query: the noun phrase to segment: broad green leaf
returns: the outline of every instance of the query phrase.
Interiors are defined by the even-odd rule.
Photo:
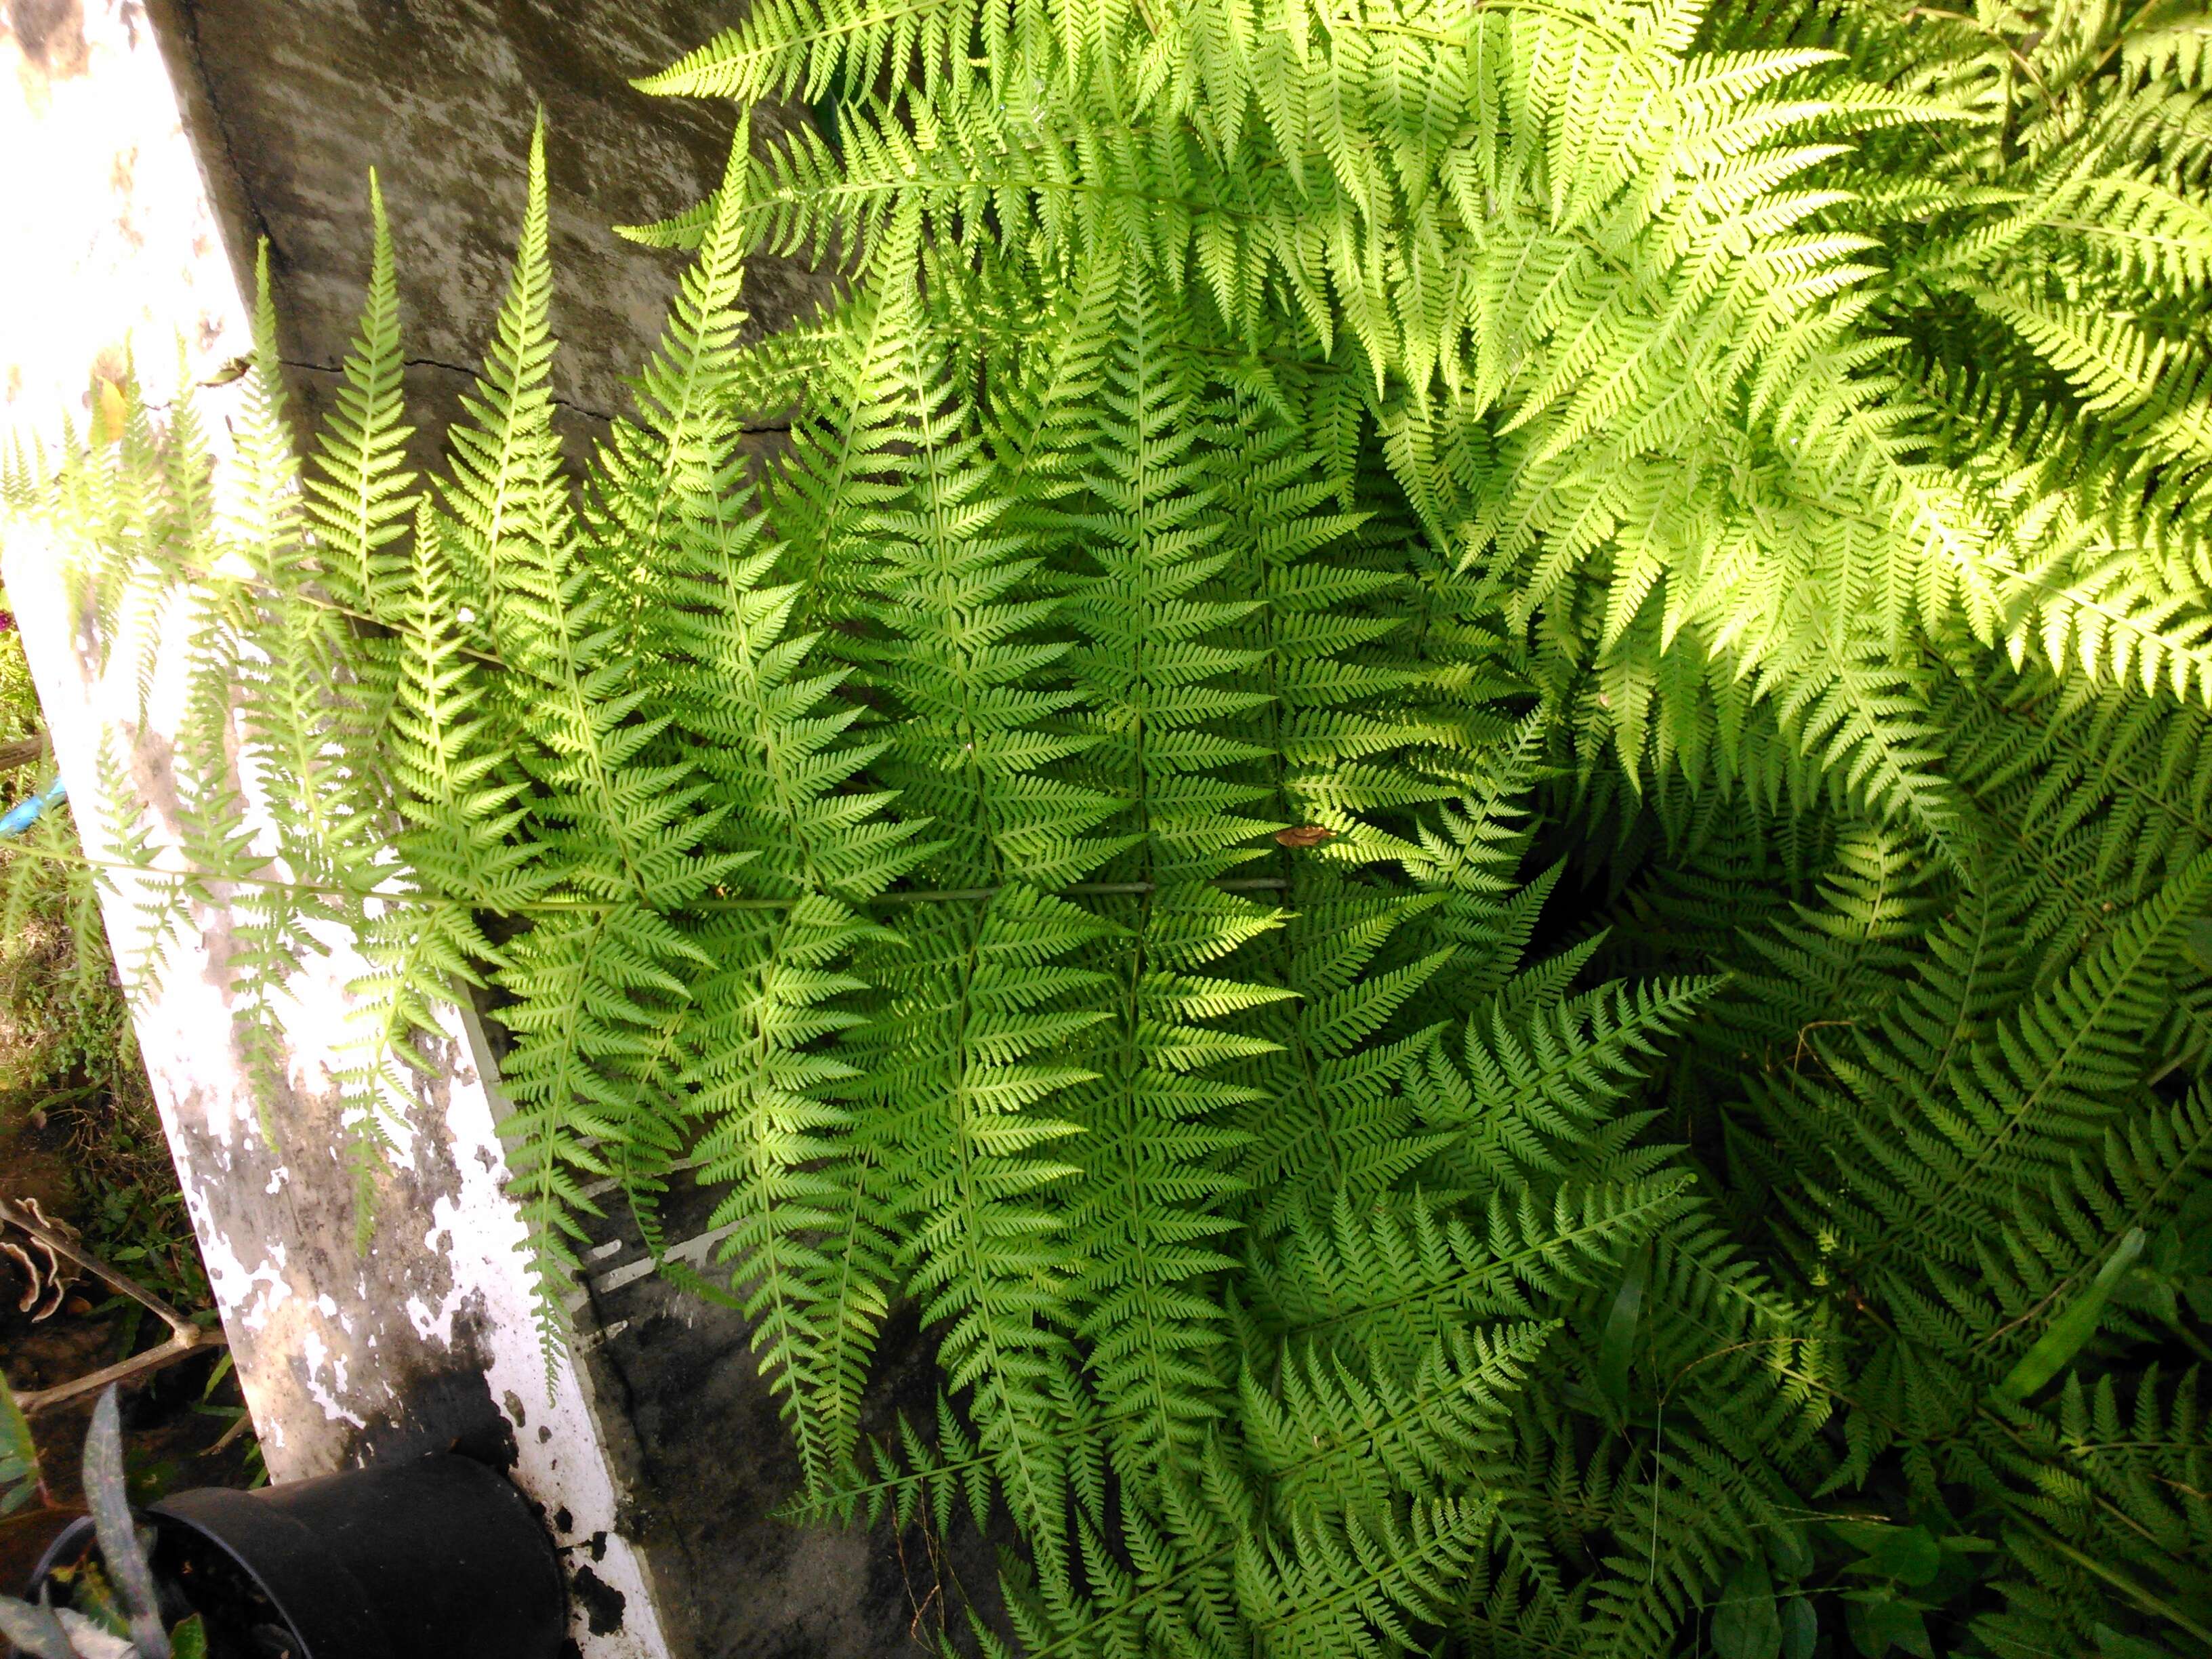
[[[10,1514],[30,1501],[38,1490],[40,1475],[35,1442],[28,1424],[3,1379],[0,1377],[0,1515]]]
[[[2115,1630],[2100,1623],[2093,1632],[2099,1642],[2098,1653],[2100,1659],[2174,1659],[2170,1650],[2155,1644]]]
[[[2106,1304],[2145,1247],[2146,1232],[2139,1227],[2130,1230],[2087,1289],[2081,1292],[2000,1382],[1996,1391],[2000,1397],[2014,1403],[2026,1400],[2063,1369],[2096,1332]]]
[[[1782,1632],[1781,1659],[1813,1659],[1819,1637],[1818,1618],[1812,1602],[1802,1595],[1785,1597],[1779,1607]]]
[[[1846,1598],[1846,1626],[1854,1644],[1865,1659],[1880,1659],[1893,1647],[1922,1659],[1936,1659],[1927,1631],[1923,1609],[1908,1603],[1884,1599],[1864,1599],[1851,1595]]]
[[[1783,1628],[1765,1561],[1756,1555],[1744,1561],[1725,1583],[1712,1616],[1711,1641],[1718,1659],[1779,1659],[1783,1644]]]
[[[1601,1391],[1625,1414],[1628,1403],[1628,1382],[1651,1262],[1650,1248],[1646,1245],[1632,1255],[1608,1310],[1601,1336],[1596,1363],[1596,1380]]]
[[[1815,1564],[1810,1544],[1802,1528],[1793,1524],[1779,1523],[1769,1529],[1765,1535],[1767,1555],[1776,1574],[1785,1579],[1801,1579],[1812,1574]]]
[[[1863,1559],[1849,1567],[1850,1572],[1893,1579],[1908,1587],[1918,1588],[1931,1583],[1942,1567],[1942,1547],[1925,1526],[1900,1527],[1875,1522],[1843,1521],[1831,1523],[1837,1534],[1847,1543],[1864,1552]]]

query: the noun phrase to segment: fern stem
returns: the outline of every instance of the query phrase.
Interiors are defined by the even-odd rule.
[[[168,573],[210,586],[220,584],[275,600],[300,603],[346,619],[380,629],[391,628],[391,620],[341,603],[307,587],[279,587],[258,576],[217,573],[210,568],[179,562],[168,566]],[[502,672],[554,684],[550,678],[505,659],[492,653],[456,640],[452,647],[455,653]],[[297,572],[305,581],[325,576],[324,568],[303,559]]]
[[[2015,1511],[2018,1521],[2032,1536],[2117,1589],[2146,1612],[2164,1618],[2212,1650],[2212,1628],[2199,1623],[2170,1603],[2147,1590],[2124,1574],[2071,1546],[2035,1522]]]
[[[421,890],[391,890],[337,887],[270,877],[146,866],[126,860],[94,860],[85,855],[24,845],[8,848],[10,857],[39,859],[60,866],[102,872],[124,872],[190,883],[250,886],[270,891],[356,901],[466,902],[454,896]],[[848,901],[862,904],[915,904],[988,901],[1006,889],[992,886],[885,892]],[[811,894],[790,896],[721,897],[699,900],[680,908],[686,912],[718,913],[787,909],[805,902]],[[625,908],[629,900],[538,900],[486,909],[503,916],[601,911]],[[1161,884],[1147,881],[1082,883],[1049,890],[1063,897],[1139,896],[1154,893]],[[1287,890],[1291,881],[1279,877],[1221,878],[1210,884],[1224,892]]]
[[[1636,40],[1595,17],[1534,0],[1476,0],[1473,9],[1477,14],[1523,12],[1599,36],[1615,47],[1650,82],[1656,84],[1659,77],[1644,63],[1644,52]],[[1468,33],[1425,28],[1418,26],[1328,14],[1324,20],[1332,29],[1341,27],[1364,33],[1394,35],[1445,46],[1466,46],[1473,39]]]

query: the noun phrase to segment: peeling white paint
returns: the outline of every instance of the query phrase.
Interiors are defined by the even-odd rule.
[[[621,1494],[601,1437],[589,1379],[569,1353],[557,1353],[550,1376],[534,1340],[532,1294],[521,1251],[527,1232],[519,1208],[505,1194],[507,1170],[495,1124],[509,1108],[493,1086],[461,1087],[457,1077],[448,1091],[445,1129],[462,1186],[453,1218],[456,1279],[476,1282],[484,1294],[483,1316],[504,1338],[495,1348],[486,1382],[495,1401],[511,1392],[532,1401],[538,1431],[517,1437],[517,1480],[553,1514],[566,1510],[571,1523],[558,1541],[567,1544],[605,1534],[604,1553],[593,1564],[600,1578],[625,1598],[624,1629],[585,1653],[621,1653],[645,1659],[667,1651],[645,1561],[619,1529]],[[465,1005],[444,1010],[459,1051],[471,1057],[479,1078],[489,1079],[489,1048],[471,1009]]]
[[[620,1493],[586,1376],[563,1354],[547,1378],[522,1249],[527,1228],[504,1188],[507,1172],[496,1122],[504,1112],[472,1014],[445,1010],[447,1046],[463,1060],[421,1101],[402,1143],[418,1168],[433,1143],[449,1189],[430,1197],[429,1214],[386,1214],[368,1257],[374,1271],[349,1264],[343,1279],[310,1283],[309,1265],[331,1262],[333,1217],[350,1218],[351,1171],[340,1164],[316,1173],[276,1124],[283,1161],[264,1143],[250,1085],[230,1044],[209,1042],[233,1021],[208,947],[216,923],[171,949],[167,973],[137,1018],[138,1036],[218,1305],[239,1358],[239,1374],[277,1480],[326,1471],[305,1459],[328,1455],[329,1437],[306,1431],[315,1422],[358,1429],[391,1417],[388,1368],[456,1351],[464,1318],[493,1401],[510,1392],[532,1401],[532,1431],[518,1436],[514,1480],[548,1514],[569,1516],[562,1545],[605,1536],[592,1570],[625,1601],[621,1629],[594,1634],[580,1616],[571,1632],[582,1659],[661,1659],[667,1653],[646,1559],[619,1532]],[[61,577],[59,549],[11,533],[4,571],[89,855],[107,858],[118,840],[102,804],[96,769],[102,728],[126,727],[137,708],[125,650],[107,681],[88,680]],[[368,971],[349,938],[337,932],[291,984],[283,1032],[294,1052],[286,1073],[302,1084],[326,1078],[326,1057],[347,1035],[348,986]],[[141,921],[129,874],[102,900],[119,959],[129,960]],[[177,653],[162,653],[155,708],[181,708],[182,697],[159,696]],[[249,1237],[237,1218],[249,1215],[264,1236]],[[171,611],[167,624],[187,628],[190,616]],[[403,1298],[381,1287],[411,1286]]]
[[[420,1297],[410,1297],[404,1307],[419,1339],[449,1351],[453,1346],[453,1322],[471,1293],[465,1285],[448,1291],[434,1312]]]
[[[305,1384],[307,1394],[329,1420],[343,1420],[356,1428],[367,1427],[367,1420],[344,1406],[330,1386],[322,1382],[321,1371],[331,1363],[331,1353],[320,1332],[310,1328],[302,1334],[301,1349],[306,1362]],[[344,1389],[344,1369],[342,1362],[331,1367],[337,1390]]]
[[[665,1249],[660,1260],[682,1261],[698,1270],[706,1267],[714,1246],[735,1231],[735,1224],[730,1224],[695,1236]],[[642,1254],[635,1260],[606,1272],[591,1281],[591,1292],[604,1297],[652,1275],[660,1265],[650,1254]],[[624,1241],[616,1240],[590,1253],[594,1260],[605,1260],[627,1247]],[[579,1293],[568,1297],[567,1307],[573,1316],[590,1306],[591,1293]]]
[[[602,1327],[586,1331],[576,1339],[579,1353],[589,1353],[612,1340],[629,1328],[632,1322],[627,1319],[620,1319]]]
[[[198,1188],[186,1188],[187,1209],[193,1220],[215,1300],[226,1324],[235,1323],[254,1332],[265,1328],[274,1310],[293,1293],[284,1276],[282,1246],[276,1246],[254,1267],[248,1269],[232,1246],[229,1237],[206,1220],[208,1207],[203,1193],[197,1206],[191,1200]]]
[[[0,155],[20,158],[0,170],[0,223],[12,228],[9,256],[0,263],[0,313],[16,324],[0,336],[0,426],[52,444],[65,413],[85,429],[90,371],[96,361],[112,374],[133,356],[151,398],[167,404],[180,371],[198,380],[231,356],[251,349],[251,325],[189,143],[177,100],[138,0],[84,0],[70,9],[82,37],[56,29],[44,67],[29,60],[15,34],[0,31]]]

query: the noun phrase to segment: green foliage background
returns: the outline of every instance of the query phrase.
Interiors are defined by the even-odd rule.
[[[348,391],[301,469],[278,408],[273,335],[216,486],[189,407],[158,434],[143,407],[9,490],[70,541],[111,650],[185,617],[198,670],[179,750],[190,875],[137,878],[171,926],[205,892],[246,917],[234,969],[250,1045],[317,921],[352,922],[375,962],[349,1074],[363,1174],[455,981],[493,987],[508,1033],[511,1158],[554,1345],[593,1182],[611,1180],[646,1228],[681,1166],[720,1193],[726,1264],[805,1463],[802,1515],[1012,1522],[1004,1614],[946,1639],[1037,1655],[2169,1655],[2212,1647],[2212,1455],[2200,1392],[2212,1295],[2210,910],[2212,27],[2183,7],[1375,1],[1331,11],[1301,0],[766,0],[649,86],[668,94],[806,99],[830,119],[757,154],[743,126],[714,199],[639,236],[694,255],[630,418],[572,478],[552,434],[543,150],[496,340],[437,478],[406,471],[395,282],[382,226]],[[940,1407],[880,1443],[860,1432],[873,1342],[896,1303],[918,1304],[942,1364]],[[836,263],[850,280],[827,313],[763,339],[744,331],[743,262],[763,246]],[[749,444],[746,420],[784,415],[788,443]]]
[[[0,841],[0,1147],[16,1181],[15,1195],[38,1198],[79,1225],[102,1255],[180,1307],[210,1307],[209,1293],[96,903],[96,891],[80,865],[75,828],[66,804],[56,804],[18,840]],[[37,738],[42,731],[37,696],[11,617],[0,638],[0,740]],[[8,805],[41,793],[55,776],[52,757],[43,757],[0,771]],[[118,1297],[109,1305],[124,1316],[118,1340],[127,1351],[137,1331],[137,1305]]]
[[[9,905],[0,919],[0,1004],[7,1009],[5,1031],[0,1031],[0,1093],[18,1110],[66,1085],[88,1084],[93,1091],[135,1089],[138,1098],[145,1098],[143,1081],[96,914],[72,907],[82,887],[40,853],[70,846],[73,837],[34,825],[28,832],[33,851],[26,858],[0,842],[0,866],[5,868]],[[33,738],[41,729],[37,697],[12,617],[0,636],[0,730],[6,738]],[[9,803],[40,791],[52,776],[52,763],[43,757],[0,773]]]

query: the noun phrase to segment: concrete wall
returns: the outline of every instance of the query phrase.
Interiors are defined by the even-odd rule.
[[[269,240],[284,354],[300,402],[311,415],[324,408],[359,309],[369,253],[367,168],[377,166],[392,220],[409,366],[408,388],[427,452],[480,360],[505,283],[522,207],[524,158],[537,110],[547,112],[555,331],[563,345],[552,372],[566,434],[580,446],[624,406],[621,382],[655,338],[678,265],[613,234],[613,224],[652,221],[696,204],[719,180],[734,122],[730,106],[647,98],[630,86],[732,21],[728,0],[600,0],[568,5],[530,0],[149,0],[211,173],[236,260],[248,267],[257,240]],[[747,303],[763,328],[786,322],[826,291],[820,276],[787,260],[762,259],[749,272]],[[757,143],[804,116],[770,107],[755,115]]]
[[[751,1360],[742,1318],[656,1277],[635,1232],[619,1218],[599,1228],[584,1323],[594,1332],[587,1363],[600,1398],[620,1402],[636,1459],[629,1472],[629,1535],[647,1550],[674,1590],[671,1604],[696,1654],[729,1659],[827,1659],[933,1652],[938,1631],[965,1631],[963,1607],[996,1607],[995,1543],[977,1540],[963,1517],[950,1541],[926,1522],[906,1530],[796,1527],[773,1516],[799,1483],[789,1435]],[[933,1417],[938,1374],[909,1308],[893,1316],[862,1419],[874,1433],[891,1430],[896,1411],[927,1425]],[[679,1185],[669,1196],[663,1218],[672,1251],[714,1279],[707,1223],[714,1195]]]

